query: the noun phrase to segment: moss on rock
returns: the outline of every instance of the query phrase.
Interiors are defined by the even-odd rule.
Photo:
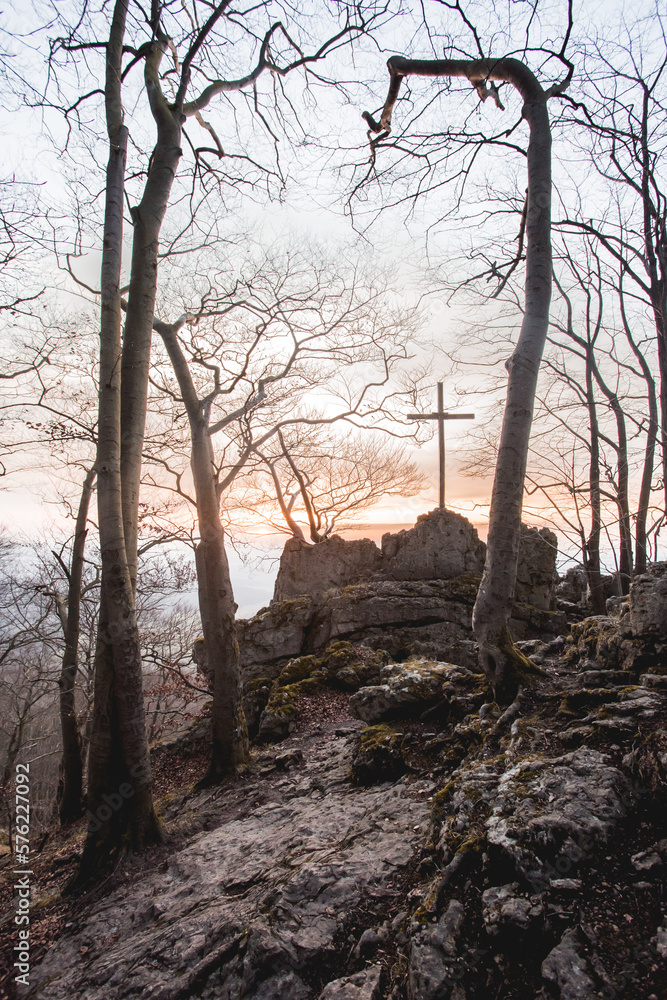
[[[369,726],[360,733],[358,746],[353,759],[351,770],[351,778],[355,784],[368,786],[380,782],[394,780],[404,774],[407,767],[404,754],[404,734],[385,723],[377,725]]]

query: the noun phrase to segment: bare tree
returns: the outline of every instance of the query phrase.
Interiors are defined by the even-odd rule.
[[[483,101],[489,96],[502,108],[496,83],[510,83],[523,99],[522,116],[530,128],[527,156],[527,195],[519,250],[525,245],[525,304],[521,332],[511,358],[506,363],[509,373],[505,411],[492,494],[486,563],[473,614],[473,627],[479,646],[480,663],[499,694],[516,690],[517,676],[532,666],[513,644],[508,628],[516,575],[524,482],[537,378],[548,328],[552,272],[551,227],[551,134],[547,104],[550,97],[561,94],[570,83],[573,68],[565,56],[571,20],[558,56],[568,69],[562,81],[545,90],[525,62],[511,57],[485,58],[477,34],[472,30],[480,51],[480,58],[428,60],[408,59],[394,55],[388,62],[390,88],[378,123],[368,112],[364,116],[370,131],[379,137],[371,142],[373,160],[381,143],[391,132],[392,113],[404,78],[416,76],[467,79]]]
[[[171,325],[155,319],[155,328],[162,338],[177,383],[166,373],[154,378],[155,384],[184,407],[188,423],[190,466],[192,472],[199,539],[195,549],[200,610],[209,666],[214,677],[212,758],[206,781],[215,781],[246,759],[247,738],[242,709],[239,656],[235,628],[235,608],[219,505],[245,468],[284,427],[329,425],[340,420],[382,419],[398,390],[390,384],[397,366],[408,359],[407,340],[412,325],[406,312],[384,315],[379,289],[367,288],[359,275],[336,274],[333,269],[305,263],[306,254],[292,253],[279,266],[274,260],[267,263],[249,279],[237,279],[228,293],[209,290],[196,313]],[[298,409],[299,399],[319,386],[326,386],[332,405],[327,415]],[[151,461],[161,475],[170,468],[167,455],[174,447],[174,426],[169,427],[169,441]],[[364,372],[357,385],[340,383],[340,370]],[[172,465],[174,488],[183,495],[182,471]]]
[[[96,471],[94,467],[87,472],[83,483],[76,521],[69,567],[58,557],[67,579],[68,589],[66,601],[58,599],[58,611],[63,629],[65,644],[59,681],[59,691],[62,744],[61,777],[58,793],[58,801],[60,820],[63,825],[75,820],[83,813],[83,781],[84,765],[81,732],[76,709],[76,682],[79,663],[79,646],[85,546],[89,506],[94,486]]]
[[[584,47],[579,95],[566,97],[564,121],[590,158],[596,179],[606,185],[610,198],[596,196],[595,202],[583,198],[570,215],[557,219],[555,225],[564,232],[582,234],[595,240],[612,262],[622,286],[644,300],[652,313],[656,338],[659,379],[660,433],[663,489],[667,503],[667,194],[664,183],[664,163],[667,139],[667,60],[664,43],[666,26],[664,14],[656,9],[648,18],[625,23],[612,39],[597,37]],[[637,543],[638,566],[645,567],[645,542],[640,533]],[[645,481],[642,494],[646,502],[649,486]]]
[[[254,11],[237,10],[226,0],[212,7],[199,3],[192,14],[156,1],[148,12],[131,0],[116,0],[109,40],[95,34],[98,12],[91,10],[51,46],[51,69],[55,76],[59,62],[73,60],[78,64],[102,51],[106,60],[105,104],[109,145],[102,269],[99,438],[97,460],[99,525],[103,572],[103,598],[96,675],[95,718],[91,742],[89,795],[91,819],[81,873],[93,870],[121,845],[140,847],[161,838],[150,795],[150,772],[142,708],[140,646],[133,603],[136,586],[138,515],[151,345],[160,260],[160,235],[180,163],[187,119],[196,121],[214,145],[194,148],[194,176],[215,192],[230,179],[224,168],[227,155],[213,127],[201,115],[215,97],[253,88],[255,113],[264,121],[256,96],[258,81],[265,72],[280,80],[297,67],[305,70],[368,25],[361,8],[339,7],[339,21],[330,37],[307,55],[280,21],[271,20],[271,4],[263,3]],[[144,183],[138,202],[130,207],[133,235],[125,324],[121,342],[121,277],[128,126],[125,121],[123,95],[134,67],[144,68],[144,88],[157,138],[147,163],[139,170]],[[230,53],[253,61],[238,78],[228,78],[222,70]],[[86,99],[100,91],[99,84],[88,95],[80,94],[66,109],[69,120],[76,120]],[[118,799],[120,787],[129,786],[133,792],[114,810],[107,801]],[[263,173],[251,156],[239,158],[254,172]],[[191,234],[196,225],[190,219],[184,229]]]
[[[324,540],[336,531],[351,526],[367,509],[386,497],[414,497],[426,487],[426,478],[413,462],[406,460],[404,448],[395,442],[382,441],[377,434],[359,433],[353,436],[307,433],[299,436],[298,427],[288,443],[281,431],[277,436],[279,447],[259,453],[274,489],[264,487],[258,474],[254,476],[254,492],[244,496],[244,502],[256,510],[278,506],[285,527],[293,537],[305,540],[304,532],[297,520],[299,507],[306,519],[310,540],[314,543]],[[280,526],[270,513],[266,517],[274,527]]]

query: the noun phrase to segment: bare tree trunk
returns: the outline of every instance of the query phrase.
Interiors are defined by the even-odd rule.
[[[660,386],[661,442],[664,497],[664,509],[667,514],[667,305],[665,301],[667,280],[661,278],[652,283],[652,302],[657,335],[658,358],[660,375]],[[667,259],[664,263],[664,271],[667,275]]]
[[[317,543],[323,540],[323,536],[320,532],[312,502],[307,489],[306,483],[303,476],[300,472],[290,454],[286,446],[282,433],[279,431],[278,436],[285,457],[297,481],[308,519],[310,536],[313,543]]]
[[[421,61],[392,57],[388,64],[392,79],[380,126],[389,130],[392,111],[403,75],[467,77],[482,99],[491,96],[498,102],[497,93],[487,85],[490,79],[512,83],[524,100],[522,112],[530,131],[527,160],[526,257],[525,304],[521,329],[516,348],[506,364],[509,374],[505,408],[491,501],[486,562],[473,613],[473,630],[479,646],[480,664],[500,697],[512,695],[521,676],[536,669],[513,644],[508,628],[516,579],[525,473],[538,374],[548,330],[552,282],[551,209],[551,135],[547,102],[552,93],[562,91],[569,83],[571,69],[562,83],[545,92],[532,72],[520,61],[512,58],[498,59]],[[366,115],[372,130],[376,124]]]
[[[616,487],[616,501],[619,523],[619,586],[622,594],[628,594],[632,578],[632,539],[629,504],[629,473],[627,435],[624,412],[618,396],[606,383],[592,354],[590,360],[594,377],[602,392],[608,400],[616,421],[618,442],[615,448],[617,456],[618,481]]]
[[[393,57],[387,62],[392,80],[379,127],[367,114],[366,119],[373,131],[389,130],[392,110],[403,77],[409,75],[463,77],[469,80],[483,100],[490,95],[498,102],[497,94],[487,83],[491,80],[510,82],[520,93],[524,101],[522,113],[530,128],[527,162],[527,190],[525,306],[520,334],[515,350],[506,364],[509,374],[506,402],[492,494],[485,568],[473,613],[473,630],[479,645],[480,664],[499,695],[511,694],[516,688],[517,678],[523,671],[535,669],[513,644],[508,628],[516,579],[524,483],[537,380],[548,329],[552,281],[551,212],[551,134],[547,105],[549,96],[569,83],[571,71],[561,85],[545,92],[534,75],[525,64],[513,58],[466,60],[415,60]]]
[[[81,595],[88,513],[96,472],[94,467],[87,474],[84,480],[77,516],[68,585],[67,614],[65,632],[65,645],[59,682],[59,694],[62,743],[62,754],[58,792],[58,803],[60,822],[65,825],[80,817],[83,812],[83,764],[82,743],[75,703],[75,690],[78,659]]]
[[[148,175],[141,202],[131,210],[134,225],[131,265],[121,364],[121,470],[124,536],[129,569],[133,587],[136,591],[137,561],[138,512],[152,334],[157,288],[159,237],[175,175],[181,155],[181,113],[170,108],[161,91],[159,79],[159,67],[166,43],[160,39],[152,42],[152,50],[145,63],[145,85],[157,131],[157,141],[151,155]]]
[[[305,541],[305,537],[301,528],[291,515],[290,509],[287,503],[277,474],[275,470],[274,463],[268,459],[264,459],[272,478],[279,507],[284,519],[294,538]]]
[[[658,365],[660,376],[660,424],[664,501],[664,511],[667,516],[667,236],[664,195],[660,193],[656,179],[656,157],[652,147],[650,130],[649,89],[642,80],[643,95],[641,121],[641,141],[634,146],[639,152],[641,163],[641,188],[646,269],[649,277],[649,294],[655,322],[657,341]]]
[[[200,611],[208,666],[213,675],[212,753],[204,784],[215,783],[248,761],[248,734],[243,711],[240,658],[236,635],[235,606],[219,510],[219,499],[213,451],[207,418],[209,406],[206,401],[199,399],[184,356],[177,339],[177,330],[183,324],[181,320],[172,326],[155,320],[155,327],[162,338],[172,363],[189,420],[192,446],[191,466],[193,474],[200,539],[195,551]]]
[[[655,380],[646,359],[633,338],[625,308],[621,274],[620,278],[619,295],[624,332],[640,367],[646,386],[649,416],[641,482],[637,506],[635,532],[635,559],[634,570],[636,574],[645,573],[647,566],[647,533],[646,529],[655,459],[655,453],[659,427],[657,399]]]
[[[140,848],[162,839],[153,804],[143,697],[141,655],[132,584],[125,550],[121,481],[120,409],[121,311],[120,281],[123,226],[124,179],[128,133],[124,124],[120,93],[122,48],[128,0],[116,0],[108,48],[105,94],[109,145],[102,265],[100,353],[99,424],[97,458],[99,531],[102,562],[102,592],[95,671],[94,711],[89,752],[88,811],[89,820],[86,844],[76,885],[95,872],[119,849]]]
[[[599,431],[593,385],[593,377],[591,359],[592,345],[589,340],[586,346],[586,394],[589,417],[590,449],[589,480],[591,515],[590,531],[584,547],[585,567],[590,592],[591,608],[594,615],[605,614],[605,607],[600,562],[601,506],[600,473],[600,446]]]

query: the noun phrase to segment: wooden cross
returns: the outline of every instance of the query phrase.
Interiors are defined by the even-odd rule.
[[[439,508],[445,508],[445,420],[475,419],[475,413],[450,413],[444,411],[443,392],[443,383],[439,382],[437,386],[437,400],[438,408],[436,412],[425,414],[407,414],[409,420],[438,420],[439,452],[439,472],[440,476],[439,491]]]

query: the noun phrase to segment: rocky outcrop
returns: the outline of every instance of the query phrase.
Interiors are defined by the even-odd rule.
[[[350,698],[349,707],[354,716],[367,722],[377,722],[419,715],[443,700],[455,688],[456,682],[462,679],[470,686],[472,676],[470,672],[452,664],[423,661],[414,661],[404,664],[389,664],[381,670],[381,683],[359,688]],[[482,677],[478,675],[481,690],[488,691]],[[485,699],[481,696],[480,703]]]
[[[447,908],[436,923],[418,929],[412,938],[407,990],[409,1000],[448,1000],[459,977],[459,968],[462,964],[460,949],[465,913],[464,907],[458,899],[452,899]]]
[[[667,563],[651,564],[648,572],[634,579],[628,597],[614,598],[608,602],[608,614],[604,616],[592,616],[573,625],[571,631],[573,640],[568,653],[569,659],[582,663],[588,660],[591,668],[607,671],[622,671],[650,676],[655,680],[647,682],[659,686],[663,683],[662,678],[667,672]]]
[[[33,1000],[131,1000],[470,1000],[484,996],[516,1000],[593,1000],[615,996],[651,1000],[667,995],[667,927],[663,887],[666,859],[667,741],[664,731],[667,691],[636,669],[613,669],[596,655],[643,639],[629,632],[630,611],[621,618],[590,620],[581,635],[538,645],[544,672],[507,707],[496,705],[481,675],[452,664],[420,661],[392,665],[378,654],[344,642],[289,662],[269,689],[277,708],[288,695],[295,710],[279,751],[257,746],[247,771],[218,789],[172,793],[158,803],[173,843],[153,849],[148,860],[124,857],[110,883],[78,900],[59,926],[60,938],[30,973]],[[52,903],[36,900],[31,917],[36,923]],[[45,885],[53,894],[53,861]]]
[[[282,553],[274,590],[273,602],[282,602],[305,595],[318,598],[331,589],[337,589],[368,579],[382,568],[382,553],[371,539],[345,540],[338,536],[332,536],[315,545],[311,545],[299,539],[292,538],[287,541]]]
[[[481,576],[484,564],[486,545],[479,539],[476,529],[465,517],[445,509],[437,509],[418,517],[414,527],[394,534],[388,533],[382,536],[382,571],[387,578],[395,580],[446,580],[469,574]]]
[[[251,619],[238,621],[238,637],[246,687],[265,678],[274,679],[289,658],[320,652],[338,639],[385,650],[394,660],[421,656],[474,668],[478,656],[471,629],[471,616],[484,560],[485,547],[472,524],[456,513],[439,509],[419,517],[413,529],[383,536],[381,552],[371,540],[346,541],[335,536],[315,546],[293,539],[286,543],[276,584],[274,602]],[[517,584],[517,601],[511,623],[512,633],[518,641],[557,634],[567,627],[564,615],[555,611],[555,579],[556,537],[546,529],[524,528]],[[193,653],[201,671],[206,673],[205,654],[200,640]]]
[[[226,803],[236,800],[236,814],[170,856],[164,868],[124,885],[88,911],[79,928],[61,940],[31,977],[34,1000],[122,1000],[140,996],[156,1000],[185,1000],[189,998],[240,1000],[375,1000],[382,968],[366,968],[363,958],[346,973],[346,957],[359,939],[358,916],[379,903],[390,906],[397,893],[396,884],[422,849],[428,821],[431,781],[410,779],[379,787],[358,788],[350,784],[351,736],[362,724],[347,723],[338,735],[332,727],[322,737],[305,742],[304,762],[288,770],[277,784],[261,781],[225,792]]]
[[[545,611],[554,611],[556,607],[556,591],[557,579],[556,562],[558,543],[556,533],[545,527],[539,529],[535,527],[522,525],[515,591],[515,601],[526,604]]]
[[[656,636],[664,640],[667,635],[667,562],[652,564],[649,573],[640,576],[635,579],[630,590],[629,607],[630,611],[629,624],[633,636],[646,638]]]
[[[287,542],[282,554],[274,591],[274,602],[281,602],[306,595],[319,599],[327,592],[370,580],[409,581],[451,580],[464,576],[481,577],[484,565],[486,546],[479,538],[475,528],[464,516],[439,508],[418,517],[413,528],[383,535],[381,551],[370,539],[347,540],[334,536],[314,546],[293,538]],[[557,537],[548,529],[523,526],[521,538],[517,578],[516,601],[547,611],[555,609]]]
[[[487,842],[504,853],[522,879],[538,888],[544,888],[558,873],[557,863],[565,856],[573,867],[583,859],[593,844],[602,845],[636,801],[632,784],[626,775],[612,765],[605,754],[589,748],[580,748],[574,752],[556,757],[547,756],[531,761],[523,761],[505,771],[497,787],[493,809],[486,823]]]
[[[246,685],[263,678],[275,679],[287,660],[293,657],[319,653],[332,643],[341,640],[386,651],[393,659],[400,660],[422,656],[475,669],[477,654],[471,628],[471,618],[478,582],[477,578],[467,576],[445,581],[371,581],[328,593],[319,603],[310,598],[300,598],[270,606],[251,619],[238,622],[239,643]],[[556,636],[566,628],[566,619],[561,613],[542,611],[528,605],[516,604],[511,622],[512,633],[519,641],[544,636]]]
[[[316,604],[311,597],[301,597],[265,608],[251,619],[241,620],[237,623],[239,647],[246,682],[264,676],[263,665],[278,662],[282,663],[287,658],[300,655],[307,644],[307,634],[316,613]]]
[[[562,1000],[585,1000],[601,995],[596,987],[596,982],[586,960],[583,944],[576,929],[567,930],[558,945],[552,950],[542,964],[542,978],[549,995]],[[616,995],[614,990],[611,995]]]

